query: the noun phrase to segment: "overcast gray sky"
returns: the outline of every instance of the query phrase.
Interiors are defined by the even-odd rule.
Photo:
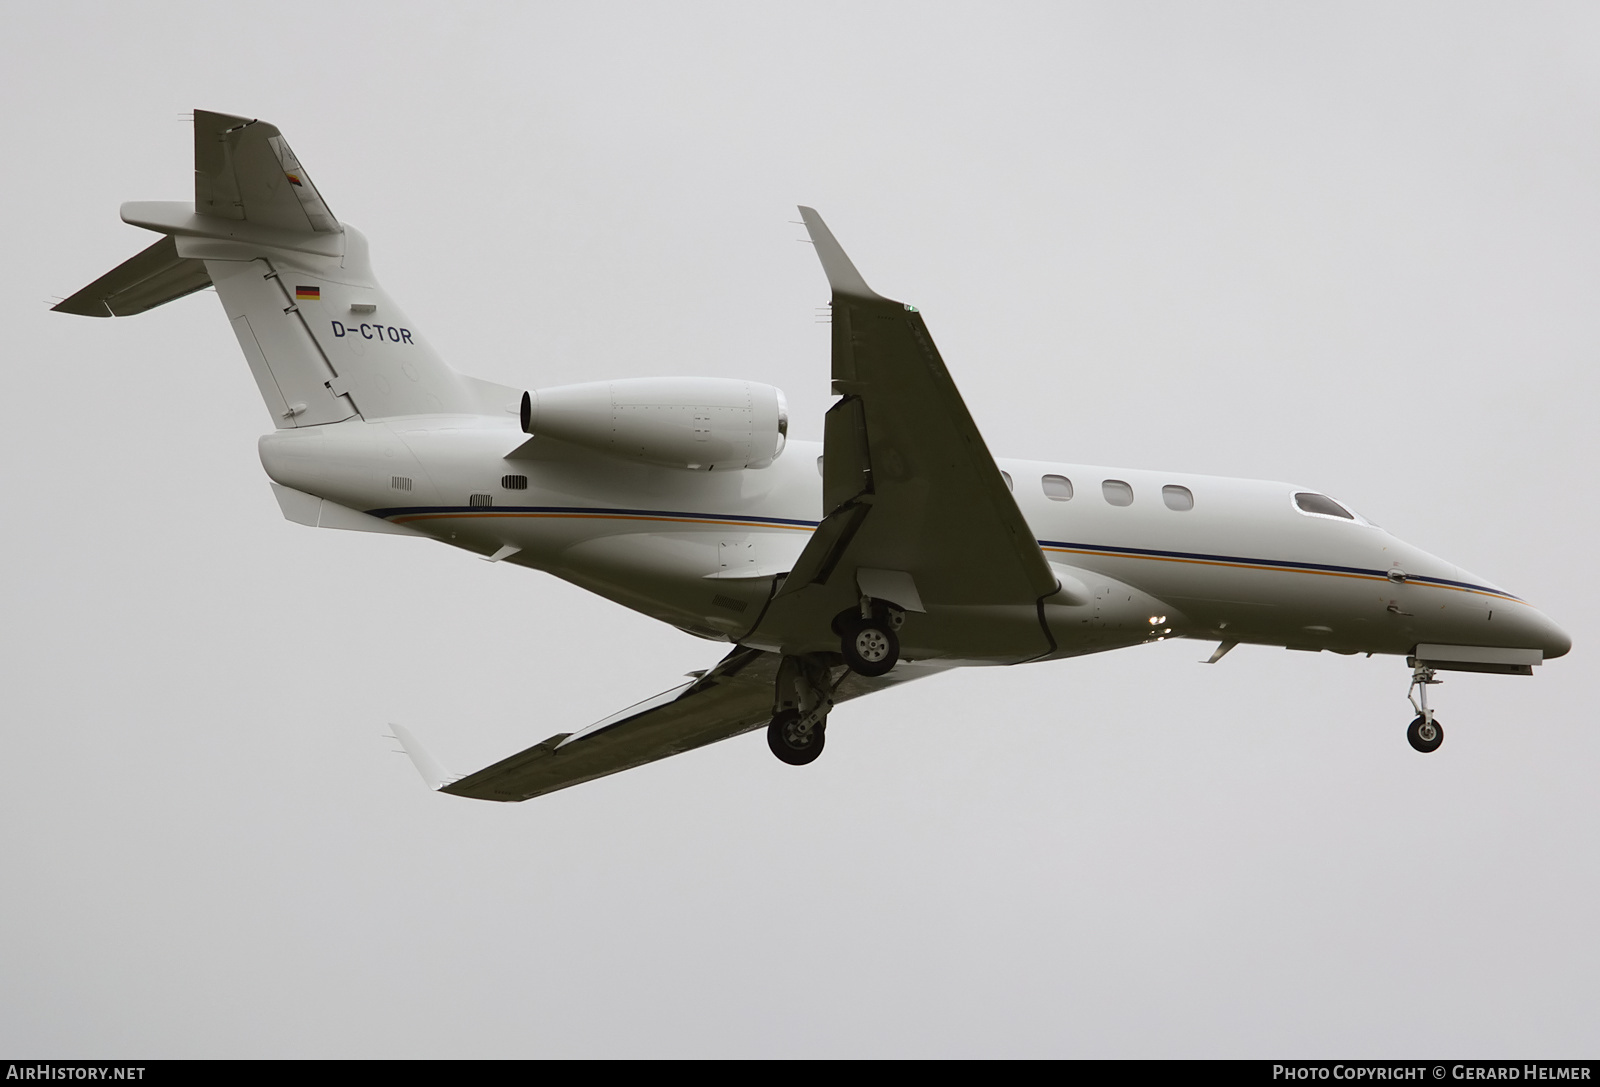
[[[504,5],[457,3],[233,8],[214,5],[13,5],[0,49],[9,208],[0,435],[10,512],[0,546],[5,712],[0,731],[0,1051],[31,1056],[708,1055],[1593,1056],[1600,1033],[1598,736],[1592,684],[1600,206],[1600,10],[1589,4]],[[739,376],[784,387],[799,437],[819,437],[827,396],[826,286],[792,206],[816,205],[875,289],[917,303],[997,454],[1292,480],[1329,491],[1406,539],[1533,600],[1573,635],[1575,650],[1531,679],[1453,675],[1435,692],[1448,743],[1426,759],[1407,747],[1404,663],[1244,647],[1207,669],[1210,645],[1179,642],[1047,665],[953,673],[841,708],[814,767],[781,766],[757,734],[518,806],[432,796],[383,733],[401,720],[454,769],[469,770],[667,687],[720,651],[550,578],[416,540],[312,530],[282,520],[254,451],[269,421],[213,294],[127,320],[90,321],[45,310],[153,239],[116,219],[121,200],[192,198],[189,110],[262,116],[282,129],[337,215],[369,234],[379,277],[456,367],[519,387],[658,373]]]

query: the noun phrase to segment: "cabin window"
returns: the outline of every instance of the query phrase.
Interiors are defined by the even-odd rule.
[[[1354,516],[1348,511],[1336,502],[1324,495],[1308,492],[1299,492],[1294,495],[1294,501],[1297,508],[1302,512],[1315,515],[1333,517],[1350,520],[1354,520]]]
[[[1170,509],[1177,511],[1185,511],[1192,510],[1194,503],[1193,494],[1187,487],[1176,485],[1165,485],[1162,489],[1162,494],[1165,505]]]
[[[1003,479],[1008,490],[1014,491],[1014,483],[1013,478],[1009,473],[1002,470],[1001,473]]]
[[[816,460],[817,471],[821,477],[824,473],[823,465],[824,463],[824,457],[819,455]]]
[[[501,477],[501,485],[504,489],[513,490],[526,490],[528,487],[528,480],[526,475],[516,474],[509,474]]]
[[[1042,477],[1041,484],[1045,495],[1054,501],[1069,501],[1073,496],[1073,487],[1069,478],[1059,475],[1050,474]]]
[[[410,492],[413,488],[413,482],[410,477],[400,476],[391,476],[391,487],[396,490]]]
[[[1110,505],[1122,507],[1130,506],[1134,499],[1133,490],[1130,484],[1121,480],[1103,480],[1102,485],[1102,491],[1105,499]]]
[[[476,493],[469,496],[469,507],[476,508],[492,507],[493,503],[492,495]]]

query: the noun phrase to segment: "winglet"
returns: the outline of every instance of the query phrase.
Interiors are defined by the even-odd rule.
[[[800,206],[799,210],[822,265],[832,291],[836,294],[874,300],[883,299],[868,286],[818,213],[812,208]]]
[[[398,740],[429,788],[436,791],[459,779],[462,775],[449,773],[432,757],[409,730],[397,724],[391,724],[393,736]]]

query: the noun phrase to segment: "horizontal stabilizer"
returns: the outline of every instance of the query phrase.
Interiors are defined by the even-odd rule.
[[[52,308],[56,311],[94,317],[126,316],[140,313],[208,287],[213,283],[202,260],[180,258],[174,238],[166,236]]]

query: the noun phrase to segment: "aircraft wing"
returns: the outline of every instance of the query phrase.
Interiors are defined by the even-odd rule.
[[[431,788],[454,795],[493,801],[523,801],[764,727],[772,717],[779,654],[738,646],[705,675],[615,714],[577,733],[561,733],[483,769],[452,780],[403,728],[394,731]],[[898,669],[893,675],[870,680],[837,666],[832,671],[835,703],[934,672],[937,668],[926,666]]]
[[[832,390],[842,398],[825,417],[823,478],[824,518],[779,594],[783,597],[829,581],[837,567],[845,575],[911,575],[921,605],[1032,604],[1056,590],[1057,582],[915,308],[873,293],[814,209],[801,207],[801,213],[832,289]]]

